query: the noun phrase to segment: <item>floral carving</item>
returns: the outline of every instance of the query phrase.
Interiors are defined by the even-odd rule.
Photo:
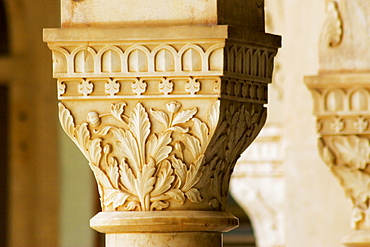
[[[159,91],[165,94],[166,95],[167,95],[173,91],[173,87],[174,85],[171,79],[166,78],[160,82],[159,85]]]
[[[109,113],[100,114],[96,112],[88,112],[87,121],[76,126],[71,113],[63,104],[59,103],[59,114],[62,126],[65,131],[76,144],[87,158],[97,180],[103,208],[117,210],[139,210],[144,211],[165,209],[170,206],[171,200],[184,205],[187,199],[194,203],[200,203],[203,199],[196,184],[201,180],[204,169],[204,152],[210,140],[211,129],[214,129],[217,123],[218,111],[218,102],[212,107],[208,115],[208,125],[195,117],[198,109],[181,110],[182,106],[179,102],[173,101],[166,104],[167,112],[150,109],[150,115],[164,127],[162,132],[156,133],[151,133],[151,123],[148,112],[141,103],[137,104],[129,115],[125,115],[126,102],[111,104]],[[102,126],[102,117],[113,117],[120,123],[115,126],[110,125],[91,131],[90,128]],[[173,144],[173,135],[184,135],[184,142],[180,141]],[[186,128],[182,126],[192,121],[194,126]],[[108,135],[113,135],[114,138],[104,138]]]
[[[189,79],[185,86],[185,90],[191,94],[193,95],[199,91],[200,89],[200,84],[199,80],[191,78],[190,81]]]
[[[133,92],[137,94],[138,95],[140,95],[145,92],[147,87],[147,83],[140,79],[139,81],[138,79],[133,82],[132,87]]]
[[[111,95],[112,96],[116,95],[115,94],[119,92],[120,88],[120,83],[118,82],[113,80],[109,80],[105,85],[105,91]]]
[[[370,225],[370,193],[369,189],[370,185],[370,171],[369,167],[370,161],[370,144],[368,139],[352,135],[353,136],[331,136],[320,139],[319,147],[322,158],[339,180],[347,195],[351,200],[353,205],[352,212],[352,227],[356,230],[366,228],[364,229],[369,229]]]
[[[84,94],[82,95],[86,96],[93,92],[94,84],[87,80],[83,80],[81,84],[78,85],[78,89],[79,93]]]

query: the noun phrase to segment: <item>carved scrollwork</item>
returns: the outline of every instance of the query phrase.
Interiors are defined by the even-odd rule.
[[[352,135],[353,136],[337,136],[323,137],[319,142],[319,147],[321,155],[326,164],[330,167],[330,169],[339,180],[341,185],[345,190],[347,196],[351,199],[353,207],[352,210],[352,226],[354,230],[365,229],[370,229],[370,193],[369,189],[370,183],[370,144],[368,139]]]

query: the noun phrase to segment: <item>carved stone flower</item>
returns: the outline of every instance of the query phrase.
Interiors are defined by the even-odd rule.
[[[96,127],[100,125],[101,121],[101,120],[98,113],[96,112],[90,112],[86,115],[88,115],[87,119],[90,124],[94,127]]]
[[[172,101],[166,104],[167,108],[167,110],[171,113],[176,113],[180,110],[181,106],[181,104],[180,103],[175,101]]]

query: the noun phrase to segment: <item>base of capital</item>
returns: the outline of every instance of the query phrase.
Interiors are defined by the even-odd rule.
[[[151,233],[155,232],[159,233],[168,232],[221,232],[227,232],[237,227],[239,223],[238,219],[234,216],[227,212],[217,211],[139,211],[117,211],[115,212],[101,212],[94,216],[90,221],[91,228],[103,233]]]
[[[208,232],[178,232],[162,233],[164,232],[156,233],[151,232],[149,233],[114,233],[106,234],[106,246],[113,247],[145,247],[149,246],[154,247],[195,247],[193,246],[202,247],[222,247],[222,233]]]
[[[354,231],[344,238],[343,238],[342,242],[345,246],[350,247],[361,247],[370,246],[370,230],[356,230],[358,231]]]

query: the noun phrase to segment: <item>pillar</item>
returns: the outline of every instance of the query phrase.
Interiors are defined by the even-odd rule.
[[[165,0],[151,1],[145,0],[130,2],[123,0],[104,2],[96,0],[62,0],[62,29],[44,29],[44,38],[53,54],[53,76],[57,78],[60,122],[67,135],[72,139],[86,157],[95,176],[100,194],[102,211],[91,219],[90,224],[95,230],[106,233],[106,246],[222,246],[222,233],[238,226],[238,219],[225,211],[230,175],[239,156],[255,138],[266,120],[267,85],[271,80],[274,57],[280,44],[280,37],[264,33],[264,3],[260,0],[253,1]]]
[[[370,246],[370,218],[369,210],[370,202],[369,185],[370,181],[369,164],[370,146],[369,142],[370,96],[369,36],[370,32],[366,26],[370,24],[370,19],[367,14],[370,8],[365,0],[345,1],[331,1],[327,3],[327,18],[323,28],[320,45],[320,73],[316,76],[305,77],[306,83],[313,96],[314,102],[314,112],[317,118],[317,130],[320,136],[318,147],[321,155],[328,167],[339,182],[347,196],[352,201],[352,226],[353,232],[343,237],[343,243],[347,246]]]
[[[243,153],[238,161],[230,183],[230,192],[239,204],[248,214],[251,220],[258,247],[281,247],[285,246],[284,206],[285,198],[285,187],[283,161],[283,150],[281,138],[281,130],[280,126],[271,124],[266,124],[259,135],[247,150]]]

